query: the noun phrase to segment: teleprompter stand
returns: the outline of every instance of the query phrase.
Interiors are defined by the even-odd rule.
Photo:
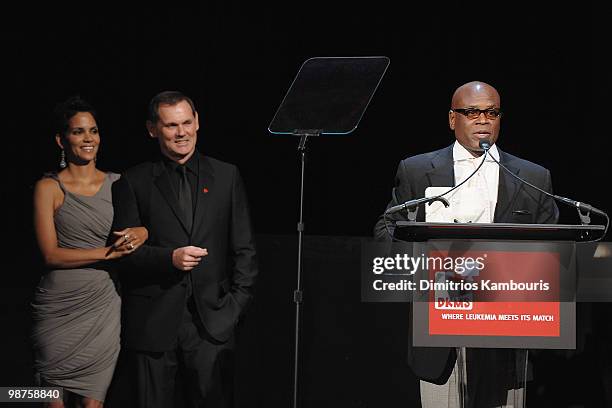
[[[306,144],[309,137],[320,136],[347,135],[356,129],[389,64],[388,57],[319,57],[309,59],[303,63],[269,126],[268,130],[273,134],[299,136],[298,150],[300,158],[300,187],[299,220],[297,225],[298,239],[297,283],[293,296],[295,307],[295,334],[293,388],[293,407],[298,408],[300,316],[300,308],[303,298],[301,286],[302,270],[302,250],[304,226],[303,216],[306,151]]]

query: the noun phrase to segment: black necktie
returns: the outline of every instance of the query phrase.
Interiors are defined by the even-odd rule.
[[[187,174],[187,168],[183,165],[179,165],[177,169],[180,175],[178,197],[180,206],[183,212],[186,222],[186,227],[189,232],[191,231],[193,217],[192,208],[192,195],[191,188]]]

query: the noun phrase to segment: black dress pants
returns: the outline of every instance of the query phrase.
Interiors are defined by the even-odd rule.
[[[210,337],[200,323],[191,296],[185,307],[175,349],[165,352],[152,352],[128,350],[128,371],[132,378],[134,403],[134,407],[149,408],[185,407],[226,408],[233,406],[233,360],[234,338],[225,343],[220,344]]]

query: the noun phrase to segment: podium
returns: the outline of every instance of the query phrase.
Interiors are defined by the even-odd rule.
[[[412,242],[411,260],[416,267],[410,275],[413,283],[412,298],[411,341],[409,355],[409,363],[418,377],[427,379],[433,373],[432,366],[448,364],[449,355],[455,352],[461,387],[460,393],[464,406],[471,406],[475,399],[499,400],[507,390],[525,389],[528,376],[527,349],[576,349],[576,243],[601,239],[606,227],[597,225],[436,223],[397,221],[394,236],[398,240]],[[474,363],[470,374],[470,351],[467,352],[468,361],[464,361],[466,350],[474,351],[473,357],[480,353],[480,362]],[[471,378],[477,379],[477,385],[470,385]],[[499,354],[503,363],[497,368]]]
[[[576,243],[599,239],[606,229],[602,225],[510,224],[497,223],[487,224],[438,223],[397,221],[394,235],[399,241],[412,241],[412,259],[421,262],[411,277],[416,286],[413,292],[413,346],[433,347],[530,348],[575,349],[576,251]]]

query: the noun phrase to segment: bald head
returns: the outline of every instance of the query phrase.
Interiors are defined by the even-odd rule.
[[[458,87],[452,96],[451,107],[458,108],[463,107],[463,100],[469,97],[483,96],[484,97],[494,97],[496,100],[499,107],[500,101],[500,95],[494,87],[486,83],[478,81],[472,81]]]
[[[498,137],[500,128],[501,116],[490,118],[484,111],[493,109],[498,111],[501,108],[500,103],[500,96],[496,89],[490,85],[479,81],[474,81],[465,84],[456,89],[453,95],[451,103],[451,109],[449,112],[449,126],[454,131],[457,141],[473,155],[478,156],[482,154],[479,144],[480,140],[485,140],[489,141],[491,145],[495,143]],[[480,114],[475,118],[467,116],[466,110],[479,110]]]

